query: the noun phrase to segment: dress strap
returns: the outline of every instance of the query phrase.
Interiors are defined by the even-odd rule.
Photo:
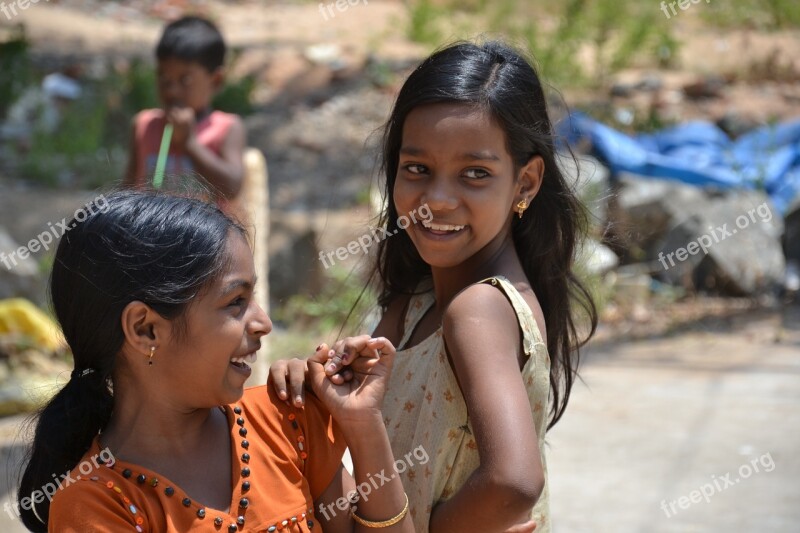
[[[398,345],[398,350],[403,350],[405,346],[409,341],[419,322],[434,303],[435,299],[432,291],[428,291],[420,294],[415,294],[410,298],[404,320],[403,337]]]
[[[523,337],[523,348],[525,355],[529,357],[535,350],[538,345],[546,349],[537,323],[530,307],[519,292],[508,279],[502,276],[497,276],[480,281],[480,283],[490,283],[504,292],[512,305],[515,311]]]

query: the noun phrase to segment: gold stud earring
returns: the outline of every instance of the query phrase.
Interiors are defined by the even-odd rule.
[[[155,346],[151,346],[150,351],[150,353],[148,363],[149,366],[152,366],[153,363],[152,360],[154,354],[155,348],[156,350]]]
[[[527,208],[528,206],[527,201],[524,199],[517,204],[518,216],[520,218],[522,218],[524,212]]]

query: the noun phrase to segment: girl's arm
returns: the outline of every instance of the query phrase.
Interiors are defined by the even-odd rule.
[[[479,284],[467,288],[450,303],[443,320],[444,337],[458,381],[466,402],[480,458],[480,465],[457,493],[434,508],[430,521],[430,533],[443,533],[469,531],[502,531],[529,519],[529,512],[543,491],[544,479],[537,436],[526,391],[520,375],[521,351],[520,332],[516,315],[503,293],[489,285]]]
[[[308,378],[317,397],[324,403],[339,426],[351,452],[354,468],[353,478],[342,469],[317,503],[316,516],[324,521],[325,529],[337,532],[355,532],[364,533],[375,530],[350,515],[351,505],[356,516],[367,522],[384,522],[395,517],[402,517],[393,525],[380,528],[388,533],[397,532],[410,533],[414,532],[413,523],[407,513],[407,500],[400,478],[394,474],[394,459],[383,421],[381,410],[395,352],[393,345],[385,338],[373,338],[366,335],[346,339],[337,343],[336,349],[329,352],[326,345],[321,345],[314,357],[308,360],[309,373]],[[350,365],[354,377],[348,383],[336,384],[330,380],[323,365],[328,365],[328,355],[343,354],[341,358]],[[352,504],[356,499],[356,486],[364,497]]]

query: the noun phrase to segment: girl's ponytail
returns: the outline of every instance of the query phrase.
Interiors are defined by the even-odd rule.
[[[110,390],[108,373],[94,370],[85,374],[74,371],[70,380],[38,414],[33,441],[28,458],[28,463],[20,482],[17,500],[21,520],[28,529],[35,532],[46,532],[50,505],[50,498],[61,486],[62,477],[75,467],[89,448],[93,439],[108,423],[113,407],[113,397]],[[44,495],[42,501],[36,504],[33,498],[39,499],[38,494]]]

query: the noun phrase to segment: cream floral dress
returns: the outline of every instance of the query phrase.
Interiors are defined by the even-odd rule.
[[[397,353],[383,412],[394,455],[408,467],[400,474],[410,502],[410,511],[417,533],[426,533],[432,508],[439,502],[451,497],[479,465],[479,455],[464,399],[446,354],[440,327],[436,332],[415,346]],[[538,435],[540,455],[545,477],[544,489],[531,514],[537,524],[536,533],[550,533],[548,484],[544,450],[544,439],[547,423],[550,359],[532,312],[520,294],[507,279],[499,276],[480,282],[490,283],[503,291],[513,306],[519,321],[525,354],[528,358],[521,372],[529,400],[531,414]],[[404,336],[398,347],[404,347],[417,324],[435,302],[433,290],[412,297],[405,319]],[[430,457],[426,464],[421,464],[422,450]]]

